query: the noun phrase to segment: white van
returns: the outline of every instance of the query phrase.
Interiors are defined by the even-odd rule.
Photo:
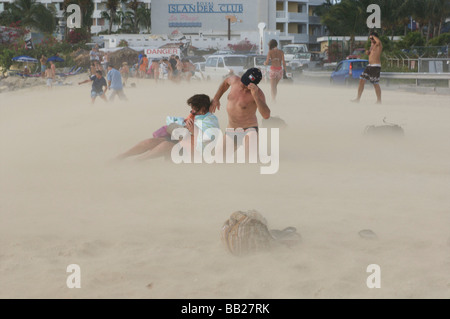
[[[209,56],[206,60],[204,74],[207,80],[221,80],[230,75],[233,74],[240,76],[244,73],[245,68],[247,60],[247,56],[243,55],[225,54],[227,55],[213,55]]]

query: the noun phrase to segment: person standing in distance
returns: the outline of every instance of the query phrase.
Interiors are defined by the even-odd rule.
[[[383,47],[378,35],[374,30],[370,34],[371,47],[366,53],[369,57],[369,63],[361,75],[358,88],[357,98],[351,101],[354,102],[359,103],[363,92],[366,80],[369,80],[373,85],[376,93],[377,99],[377,104],[381,104],[381,89],[379,84],[381,68],[381,60],[380,58]]]

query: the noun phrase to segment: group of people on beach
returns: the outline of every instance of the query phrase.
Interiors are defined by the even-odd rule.
[[[181,147],[191,148],[193,153],[195,149],[202,149],[210,142],[212,137],[203,135],[208,128],[215,128],[219,129],[219,122],[217,118],[213,113],[220,110],[220,99],[226,91],[229,91],[226,108],[228,116],[227,130],[243,129],[246,134],[247,139],[254,135],[258,135],[258,129],[257,110],[264,119],[270,118],[270,109],[266,103],[265,95],[258,85],[262,78],[262,72],[257,68],[250,68],[241,77],[234,75],[227,77],[220,85],[212,101],[209,96],[204,94],[197,94],[191,97],[187,100],[187,104],[191,109],[189,115],[184,120],[183,126],[187,129],[191,137],[183,140],[190,144]],[[139,160],[170,156],[172,149],[180,140],[172,140],[171,135],[168,134],[164,136],[159,136],[144,140],[125,152],[117,156],[117,159],[124,159],[133,156],[138,156]],[[199,139],[194,137],[202,137]]]
[[[206,94],[195,95],[188,99],[187,104],[192,108],[189,115],[183,123],[191,135],[190,144],[193,150],[199,146],[193,136],[203,135],[203,129],[212,127],[211,122],[219,128],[218,121],[213,113],[220,109],[220,99],[226,91],[230,89],[227,105],[228,121],[227,129],[242,129],[249,134],[258,134],[258,123],[256,113],[259,112],[264,119],[270,118],[271,111],[267,104],[263,91],[257,86],[263,77],[260,69],[252,68],[240,77],[233,75],[227,77],[221,84],[212,101]],[[380,57],[382,49],[382,45],[377,33],[373,31],[370,34],[371,47],[366,53],[369,57],[369,63],[360,78],[357,97],[353,102],[359,102],[364,88],[365,82],[370,81],[374,86],[377,97],[377,103],[381,103],[381,90],[379,86],[381,64]],[[172,140],[170,134],[165,135],[167,136],[150,138],[140,142],[127,151],[117,156],[118,159],[123,159],[136,155],[141,160],[163,156],[167,158],[171,153],[173,147],[180,140]],[[286,65],[283,51],[278,49],[276,40],[270,40],[269,45],[269,51],[265,64],[271,62],[270,73],[272,101],[275,101],[277,93],[277,86],[280,80],[285,77]],[[202,124],[205,120],[209,125]],[[202,139],[200,143],[205,143]],[[206,140],[206,144],[211,141]]]
[[[141,54],[138,58],[138,62],[136,66],[137,74],[138,78],[149,78],[153,79],[157,82],[159,80],[171,80],[177,82],[184,80],[189,82],[191,78],[195,73],[195,66],[186,58],[180,59],[180,56],[172,55],[168,58],[156,59],[152,59],[151,64],[146,56]]]
[[[217,126],[219,122],[213,113],[220,109],[220,99],[225,92],[230,89],[227,106],[228,120],[227,128],[234,129],[240,129],[258,134],[258,123],[256,115],[257,110],[265,120],[270,117],[270,110],[266,103],[265,95],[257,85],[262,80],[262,72],[257,68],[251,68],[241,77],[234,75],[228,76],[221,84],[212,101],[207,95],[201,94],[195,95],[188,99],[187,103],[191,109],[189,116],[185,119],[183,124],[192,135],[191,146],[196,147],[198,142],[194,140],[194,131]],[[127,99],[123,91],[123,82],[124,74],[128,75],[130,71],[125,62],[119,70],[108,62],[106,80],[103,76],[102,67],[97,64],[91,71],[90,78],[78,84],[92,82],[91,97],[93,104],[97,96],[107,101],[106,95],[107,89],[111,90],[110,100],[114,100],[116,95],[123,100]],[[371,48],[366,52],[369,56],[369,64],[361,75],[357,98],[351,101],[359,102],[365,85],[367,79],[374,85],[377,97],[377,103],[381,103],[381,91],[379,85],[380,72],[381,68],[380,57],[382,49],[381,41],[375,32],[370,33]],[[161,156],[168,156],[172,148],[179,140],[172,141],[169,133],[165,136],[159,136],[144,140],[117,157],[122,159],[139,154],[141,159],[155,158]],[[271,63],[269,74],[271,85],[272,102],[276,100],[278,82],[285,76],[286,66],[283,51],[278,49],[276,40],[270,40],[269,45],[269,52],[264,65]],[[167,78],[177,77],[179,72],[184,72],[180,58],[172,55],[171,59],[164,59],[160,61],[153,61],[154,66],[149,68],[158,79],[160,74],[167,74]],[[141,77],[148,73],[145,69],[147,65],[145,56],[140,56],[140,63]],[[170,61],[173,57],[175,70]]]

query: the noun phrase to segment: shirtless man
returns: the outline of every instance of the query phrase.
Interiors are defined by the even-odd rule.
[[[41,67],[41,76],[44,77],[45,75],[46,66],[47,62],[47,59],[43,54],[40,59]]]
[[[54,75],[51,69],[52,68],[46,68],[45,73],[47,87],[49,90],[52,89],[54,77]]]
[[[230,88],[227,105],[228,121],[227,128],[234,128],[232,129],[242,128],[245,130],[249,128],[253,128],[258,132],[258,123],[256,113],[257,109],[265,120],[270,117],[270,110],[266,103],[265,96],[261,89],[257,85],[263,77],[260,70],[256,68],[251,68],[240,78],[237,76],[230,76],[226,78],[220,86],[212,101],[210,112],[214,113],[216,109],[220,111],[220,99],[225,92]]]
[[[359,102],[364,89],[365,82],[368,80],[373,84],[376,93],[377,99],[377,104],[381,104],[381,89],[379,85],[381,66],[381,62],[380,58],[383,47],[378,35],[376,32],[372,31],[370,35],[371,45],[370,50],[365,52],[369,57],[369,63],[361,75],[358,89],[358,93],[357,98],[351,101],[357,103]]]
[[[271,84],[271,89],[272,101],[275,102],[277,93],[277,86],[279,82],[285,75],[286,69],[286,65],[283,51],[278,49],[277,46],[278,44],[276,40],[273,39],[268,42],[269,50],[266,61],[265,60],[264,65],[268,65],[271,60],[271,65],[269,73],[269,76]]]
[[[227,77],[220,86],[212,101],[210,111],[212,113],[220,109],[220,99],[225,92],[230,88],[227,105],[228,121],[226,132],[223,144],[227,145],[227,138],[233,138],[231,144],[235,146],[235,150],[245,141],[245,155],[247,160],[251,156],[250,151],[250,140],[257,142],[258,138],[258,122],[256,114],[257,109],[265,120],[270,117],[270,110],[266,103],[265,95],[257,85],[262,78],[261,70],[255,68],[250,68],[243,74],[241,78],[235,75]],[[234,143],[234,136],[241,136],[237,141],[237,145]],[[245,132],[240,133],[237,129],[243,129]]]
[[[54,63],[52,62],[54,61],[50,61],[50,68],[52,73],[53,79],[54,80],[56,76],[56,67]]]

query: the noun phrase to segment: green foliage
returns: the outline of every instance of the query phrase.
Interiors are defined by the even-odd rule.
[[[5,4],[5,11],[0,16],[0,22],[3,24],[8,25],[15,22],[20,22],[20,26],[38,29],[43,32],[50,33],[55,29],[56,23],[55,17],[53,12],[40,3],[37,3],[36,0],[15,0],[14,2]]]
[[[118,47],[128,47],[128,42],[125,40],[123,39],[119,42]]]
[[[430,46],[441,46],[450,45],[450,32],[446,32],[448,33],[444,33],[439,36],[432,39],[427,43]]]
[[[424,46],[425,44],[425,39],[419,31],[415,31],[417,32],[412,32],[408,33],[405,37],[401,38],[403,39],[397,43],[397,47],[401,49],[408,49],[412,47],[413,46]]]
[[[72,66],[74,62],[70,54],[71,53],[81,48],[87,50],[88,48],[83,42],[72,44],[68,42],[58,42],[53,36],[48,36],[39,44],[35,45],[33,49],[25,49],[24,46],[17,48],[10,44],[6,45],[0,45],[0,68],[6,70],[10,68],[13,64],[12,58],[21,55],[25,55],[39,59],[43,55],[47,57],[53,56],[57,54],[66,61],[57,64],[59,67]]]
[[[12,58],[19,55],[23,55],[25,54],[25,50],[23,49],[15,50],[8,48],[0,46],[0,53],[1,51],[0,58],[0,67],[4,70],[8,70],[13,64]]]
[[[385,35],[379,36],[383,46],[383,50],[386,51],[390,51],[394,48],[394,44],[393,41],[391,41],[389,37]]]

